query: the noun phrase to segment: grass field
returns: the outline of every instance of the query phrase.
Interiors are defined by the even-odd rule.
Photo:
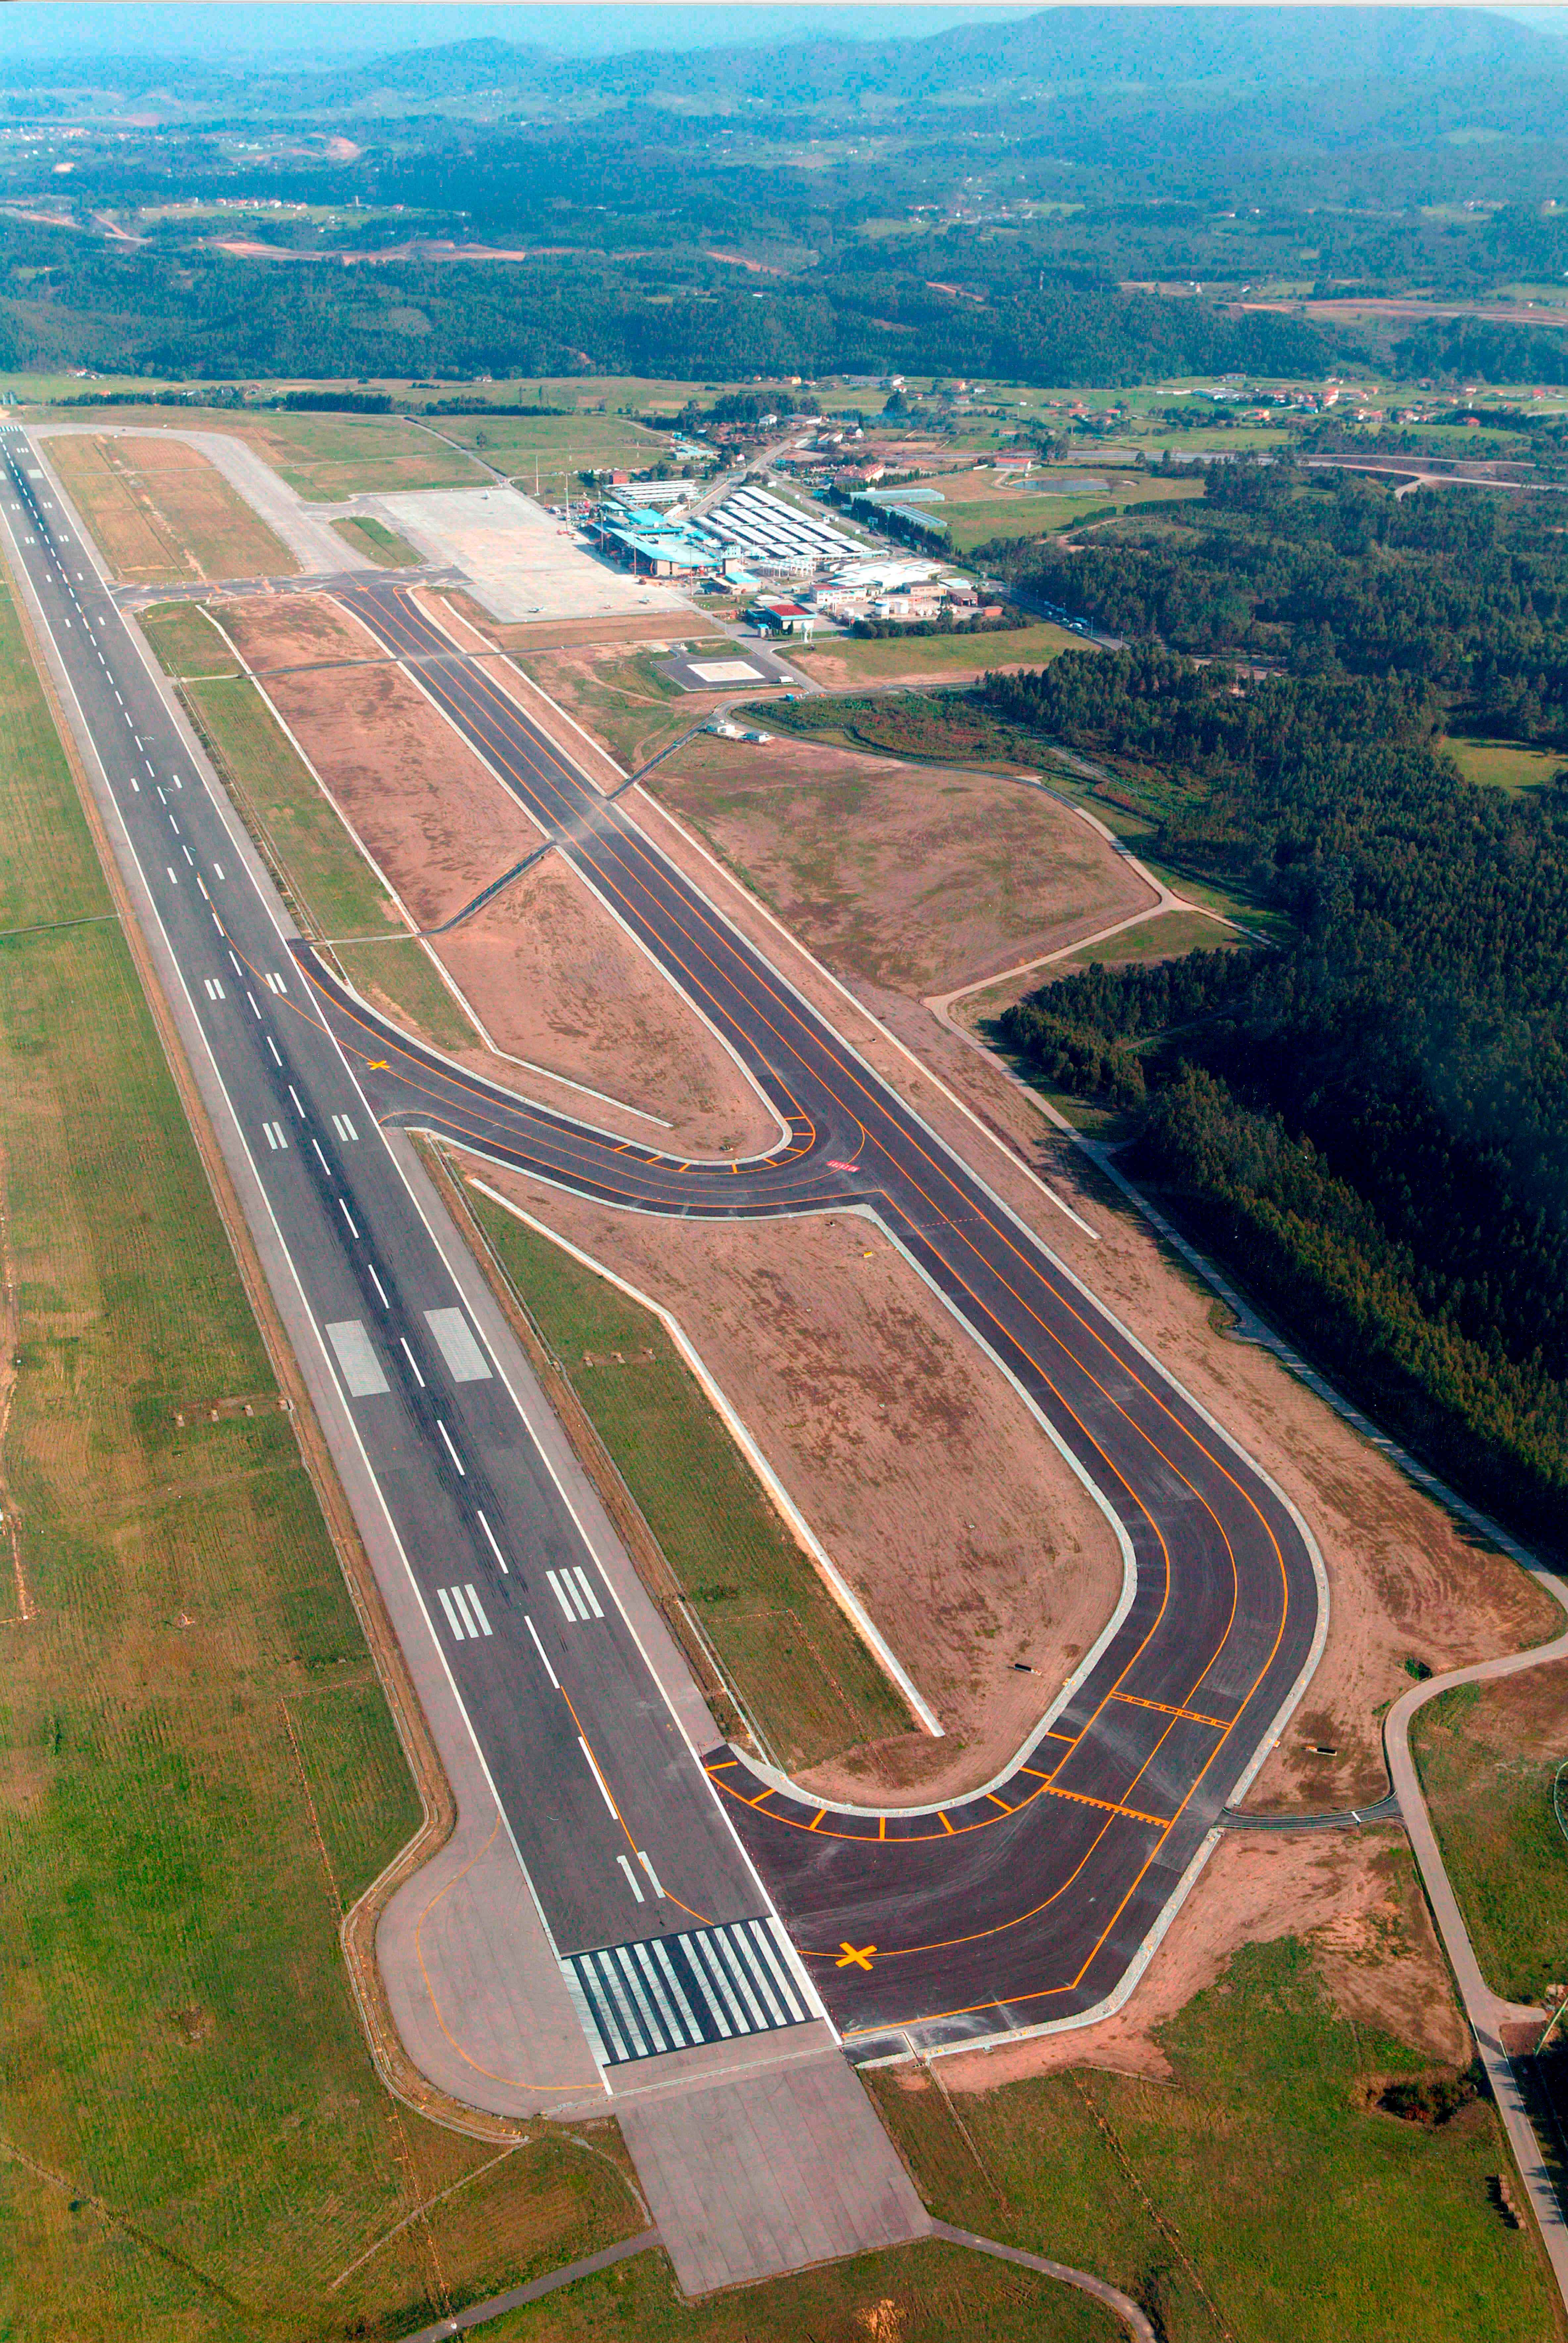
[[[359,854],[337,814],[293,749],[254,684],[245,678],[224,678],[186,684],[184,694],[243,816],[286,886],[302,923],[329,936],[374,934],[406,924],[364,857]]]
[[[630,772],[699,721],[710,702],[700,695],[686,695],[659,670],[664,654],[629,649],[608,656],[587,649],[519,650],[513,654],[517,665],[563,707]],[[694,657],[733,651],[733,646],[724,639],[707,641],[687,635]]]
[[[602,2343],[612,2336],[635,2343],[1125,2343],[1125,2329],[1108,2313],[1075,2289],[960,2247],[932,2242],[900,2251],[873,2255],[689,2305],[679,2300],[662,2257],[654,2252],[597,2276],[483,2329],[488,2343]]]
[[[505,1211],[468,1190],[469,1206],[563,1366],[754,1723],[774,1748],[802,1749],[806,1766],[854,1743],[905,1730],[908,1714],[768,1500],[658,1320]]]
[[[476,1029],[465,1017],[421,943],[411,937],[357,945],[334,945],[334,955],[355,989],[387,1014],[412,1026],[440,1049],[452,1052],[479,1045]]]
[[[48,455],[115,575],[132,583],[160,583],[199,578],[276,577],[297,574],[299,564],[206,456],[162,435],[155,439],[57,437],[49,441]]]
[[[668,435],[648,431],[627,417],[608,413],[536,417],[432,417],[434,426],[466,447],[476,449],[491,464],[514,470],[531,488],[537,460],[541,488],[560,487],[562,474],[617,466],[628,468],[646,468],[670,454]]]
[[[365,554],[378,566],[386,568],[418,568],[422,558],[403,538],[379,521],[369,518],[351,518],[334,521],[330,525],[355,550]]]
[[[1106,966],[1149,964],[1199,950],[1233,949],[1246,941],[1233,930],[1195,911],[1170,911],[1077,951],[1040,971],[1037,981],[1043,984],[1072,971],[1097,963]]]
[[[1374,2105],[1384,2078],[1425,2069],[1403,2045],[1335,2016],[1307,1946],[1288,1938],[1243,1949],[1217,1985],[1191,2003],[1160,2036],[1174,2071],[1174,2088],[1101,2072],[1059,2074],[958,2099],[967,2140],[937,2089],[903,2090],[892,2073],[870,2077],[877,2100],[931,2207],[951,2222],[1096,2272],[1142,2301],[1169,2343],[1439,2343],[1461,2337],[1544,2343],[1563,2333],[1533,2238],[1504,2227],[1488,2196],[1489,2177],[1508,2170],[1508,2155],[1490,2105],[1477,2100],[1438,2128],[1399,2120]]]
[[[1548,1984],[1568,1980],[1568,1845],[1553,1814],[1553,1776],[1568,1754],[1568,1666],[1560,1664],[1491,1684],[1460,1687],[1434,1698],[1412,1720],[1412,1745],[1450,1877],[1463,1911],[1483,1974],[1493,1990],[1507,1999],[1539,2004]]]
[[[1001,667],[1043,664],[1065,649],[1082,647],[1080,639],[1062,628],[1041,623],[1015,630],[967,634],[895,637],[859,639],[850,636],[824,639],[809,649],[792,650],[789,655],[808,674],[838,677],[841,669],[846,689],[863,681],[892,681],[909,675],[926,675],[947,671],[962,675]]]
[[[136,621],[166,672],[177,678],[238,674],[234,648],[207,618],[198,603],[175,602],[154,607],[136,614]]]
[[[1441,743],[1469,780],[1514,792],[1544,785],[1563,769],[1565,760],[1561,751],[1535,749],[1515,742],[1476,740],[1448,737]]]
[[[431,432],[390,417],[275,413],[238,415],[231,408],[125,408],[74,413],[72,420],[111,422],[115,427],[226,432],[245,440],[307,500],[331,501],[360,493],[440,487],[484,486],[490,475]]]
[[[184,695],[240,813],[283,885],[302,927],[319,938],[371,937],[374,942],[334,947],[348,981],[377,1007],[449,1051],[475,1045],[478,1038],[336,812],[294,750],[254,684],[233,672],[234,653],[208,622],[186,606],[175,605],[166,625],[164,612],[148,613],[147,632],[166,669],[189,677]],[[207,655],[207,639],[228,664],[214,677],[185,663],[191,652]]]
[[[387,2097],[371,2066],[342,1967],[337,1919],[416,1825],[418,1806],[397,1739],[119,928],[113,920],[0,942],[0,1172],[15,1312],[4,1346],[15,1375],[0,1465],[20,1571],[0,1595],[5,1689],[0,1710],[0,2331],[13,2343],[106,2343],[130,2333],[191,2343],[327,2343],[344,2335],[399,2334],[635,2227],[636,2211],[606,2166],[552,2138],[492,2165],[496,2149],[424,2121]],[[109,902],[65,765],[27,669],[9,599],[0,604],[0,925],[104,918]],[[256,1412],[176,1428],[179,1404],[242,1393]],[[455,2187],[434,2220],[419,2209]]]

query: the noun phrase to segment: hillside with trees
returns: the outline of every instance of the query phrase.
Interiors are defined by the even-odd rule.
[[[981,698],[997,718],[1113,761],[1157,826],[1150,851],[1179,871],[1242,881],[1292,917],[1297,940],[1289,949],[1195,953],[1162,967],[1094,968],[1040,989],[1001,1020],[1007,1042],[1054,1085],[1122,1106],[1135,1120],[1132,1166],[1171,1195],[1187,1224],[1380,1416],[1495,1509],[1560,1545],[1568,1467],[1568,773],[1536,796],[1514,797],[1468,784],[1438,744],[1435,699],[1415,679],[1271,677],[1237,689],[1231,672],[1145,646],[1111,657],[1068,653],[1043,673],[990,679]]]

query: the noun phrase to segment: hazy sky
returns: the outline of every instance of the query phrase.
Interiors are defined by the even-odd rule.
[[[930,6],[836,5],[836,0],[783,6],[712,0],[712,5],[663,5],[657,0],[634,0],[634,5],[339,5],[333,0],[286,0],[286,5],[255,5],[252,0],[10,0],[0,15],[0,42],[12,56],[195,55],[215,62],[249,58],[327,58],[489,36],[585,55],[619,49],[691,46],[809,37],[827,31],[841,35],[888,37],[933,32],[970,16],[1031,14],[1028,5],[939,5]]]

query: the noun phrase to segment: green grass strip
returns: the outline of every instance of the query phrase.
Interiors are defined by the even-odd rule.
[[[788,1766],[810,1765],[850,1745],[910,1729],[909,1714],[772,1505],[658,1319],[500,1207],[467,1190],[470,1208],[560,1362],[749,1712],[769,1745]]]

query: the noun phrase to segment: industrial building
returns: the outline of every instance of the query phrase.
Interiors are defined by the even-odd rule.
[[[739,488],[705,518],[703,528],[723,540],[728,550],[757,574],[808,578],[819,569],[835,566],[863,554],[865,548],[813,514],[806,513],[761,488],[748,485]]]

